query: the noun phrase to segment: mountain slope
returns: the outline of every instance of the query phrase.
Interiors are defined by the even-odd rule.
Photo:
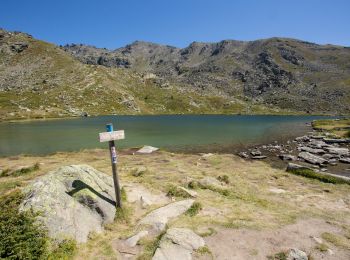
[[[275,113],[286,112],[272,106],[268,107],[254,102],[216,93],[200,93],[195,90],[176,84],[164,84],[152,75],[142,75],[130,69],[91,65],[82,63],[66,52],[55,45],[35,39],[27,34],[0,30],[0,119],[25,118],[61,117],[85,114],[95,115],[106,114],[150,114],[155,113],[159,114],[170,113]],[[100,55],[107,50],[96,49],[96,54],[90,56]],[[139,62],[144,57],[140,55],[134,58]],[[84,63],[97,63],[93,61]]]
[[[298,40],[283,38],[273,38],[248,42],[227,40],[216,43],[204,43],[194,42],[184,49],[138,41],[124,47],[111,51],[83,45],[67,45],[62,48],[84,63],[102,65],[108,67],[123,67],[139,73],[152,73],[157,76],[157,80],[163,84],[171,83],[181,85],[200,93],[211,93],[243,99],[248,98],[260,103],[298,111],[317,113],[350,113],[350,48],[330,45],[319,45]]]

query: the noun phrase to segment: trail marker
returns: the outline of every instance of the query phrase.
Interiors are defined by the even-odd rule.
[[[124,131],[125,130],[113,131],[113,125],[114,124],[110,123],[105,126],[107,127],[106,128],[107,132],[99,133],[99,138],[100,142],[109,142],[109,147],[111,160],[113,177],[114,186],[116,198],[116,205],[117,209],[122,207],[121,197],[121,193],[118,176],[117,169],[117,154],[115,145],[114,140],[120,140],[125,138]]]

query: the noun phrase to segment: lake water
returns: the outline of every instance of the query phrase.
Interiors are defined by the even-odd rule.
[[[107,143],[98,143],[98,132],[105,132],[105,123],[114,123],[114,130],[125,129],[126,140],[116,142],[118,147],[123,148],[150,145],[170,150],[185,151],[191,150],[218,151],[240,145],[249,145],[284,139],[303,134],[308,130],[306,124],[320,117],[312,116],[238,116],[216,115],[169,115],[167,116],[104,116],[85,118],[39,121],[33,121],[9,123],[0,123],[0,156],[23,154],[47,154],[62,151],[76,151],[89,148],[108,147]]]

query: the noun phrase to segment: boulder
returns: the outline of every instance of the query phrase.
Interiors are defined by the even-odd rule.
[[[252,156],[251,159],[257,160],[266,159],[267,157],[268,156],[260,155],[258,156]]]
[[[350,138],[336,139],[326,138],[322,139],[327,143],[331,144],[334,143],[350,143]]]
[[[350,158],[341,158],[340,157],[339,162],[344,163],[350,164]]]
[[[308,152],[302,152],[300,153],[299,153],[298,157],[309,163],[317,165],[319,165],[327,163],[327,160],[319,156],[317,156]]]
[[[184,260],[188,260],[192,259],[192,252],[205,245],[205,242],[202,237],[199,236],[192,231],[188,229],[184,228],[170,228],[162,238],[160,242],[159,246],[154,255],[152,260],[177,260],[179,259]]]
[[[148,231],[142,230],[144,231],[141,231],[131,237],[130,237],[124,242],[130,247],[135,247],[140,239],[148,235]]]
[[[300,147],[300,150],[314,154],[325,154],[325,151],[322,149],[316,149],[304,146]]]
[[[279,158],[282,160],[287,161],[287,160],[291,161],[295,161],[296,159],[296,157],[292,155],[288,154],[283,154],[279,155]]]
[[[144,154],[149,154],[154,152],[160,149],[155,147],[149,146],[143,146],[142,148],[137,151],[137,153]]]
[[[213,177],[206,177],[202,178],[199,182],[199,185],[203,187],[213,186],[214,187],[222,187],[222,185],[220,181]]]
[[[289,172],[295,170],[302,169],[302,170],[306,169],[310,170],[311,168],[304,166],[293,163],[288,163],[286,171]]]
[[[194,198],[197,197],[197,193],[196,191],[187,189],[181,186],[178,186],[177,189],[178,189],[185,193],[190,197]]]
[[[164,230],[169,220],[174,218],[177,217],[185,212],[191,207],[195,200],[189,199],[186,200],[179,201],[177,202],[171,203],[163,207],[157,209],[151,212],[142,219],[140,220],[139,225],[144,225],[149,226],[156,232],[160,232]]]
[[[295,141],[300,142],[308,142],[310,139],[310,137],[306,136],[303,136],[295,138]]]
[[[349,149],[347,148],[330,147],[329,147],[328,147],[325,149],[329,152],[328,153],[339,155],[341,156],[345,155],[349,155]]]
[[[262,155],[261,151],[257,150],[253,150],[250,152],[252,156],[261,156]]]
[[[19,208],[22,211],[32,210],[40,213],[38,220],[42,222],[48,229],[50,237],[58,240],[62,240],[68,238],[74,239],[78,242],[86,242],[90,232],[99,233],[103,231],[103,225],[113,222],[115,215],[115,199],[112,178],[102,173],[87,165],[73,165],[62,167],[36,179],[24,189],[25,197]]]
[[[237,154],[242,158],[246,159],[250,157],[249,156],[246,152],[241,152]]]
[[[288,260],[308,260],[308,257],[306,253],[305,252],[295,248],[294,248],[290,250],[289,251],[286,258]]]

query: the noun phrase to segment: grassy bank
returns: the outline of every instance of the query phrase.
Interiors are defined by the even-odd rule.
[[[337,137],[341,137],[350,138],[350,120],[349,118],[347,119],[337,119],[317,120],[313,121],[312,124],[313,128],[316,130],[329,132]]]
[[[215,154],[211,156],[203,156],[196,154],[178,154],[161,151],[150,155],[132,155],[125,152],[120,152],[119,172],[122,185],[129,184],[142,186],[152,193],[157,194],[167,194],[177,200],[183,199],[184,194],[176,190],[175,186],[181,186],[197,192],[196,203],[187,213],[169,223],[169,227],[187,227],[204,237],[208,238],[223,230],[254,230],[261,232],[273,229],[279,229],[303,219],[314,218],[329,222],[340,230],[335,236],[340,237],[342,242],[349,241],[345,234],[350,229],[348,203],[349,185],[326,183],[317,180],[291,174],[279,169],[275,169],[263,162],[248,162],[230,154]],[[38,163],[39,167],[25,174],[7,175],[0,179],[0,194],[2,202],[17,192],[19,188],[27,185],[31,180],[63,165],[78,164],[87,164],[109,175],[111,174],[108,150],[97,149],[73,153],[59,153],[52,155],[40,157],[30,156],[14,156],[0,159],[0,166],[5,169],[14,169],[18,164],[25,165],[34,165]],[[69,258],[82,259],[114,259],[119,256],[114,246],[116,240],[127,237],[134,233],[136,224],[140,218],[158,205],[144,210],[139,209],[136,204],[126,200],[124,204],[126,208],[130,209],[121,220],[109,225],[103,234],[92,235],[90,240],[85,244],[78,245],[75,251],[71,245],[61,246]],[[157,246],[157,240],[147,241],[142,240],[139,245],[144,248],[142,259],[149,259]],[[199,181],[206,177],[213,177],[221,183],[221,187],[197,185]],[[135,174],[135,169],[141,166],[147,167],[144,173],[139,175]],[[4,211],[16,217],[16,207]],[[35,237],[43,237],[46,244],[45,232]],[[340,252],[346,251],[341,243]],[[329,240],[332,235],[326,235]]]

